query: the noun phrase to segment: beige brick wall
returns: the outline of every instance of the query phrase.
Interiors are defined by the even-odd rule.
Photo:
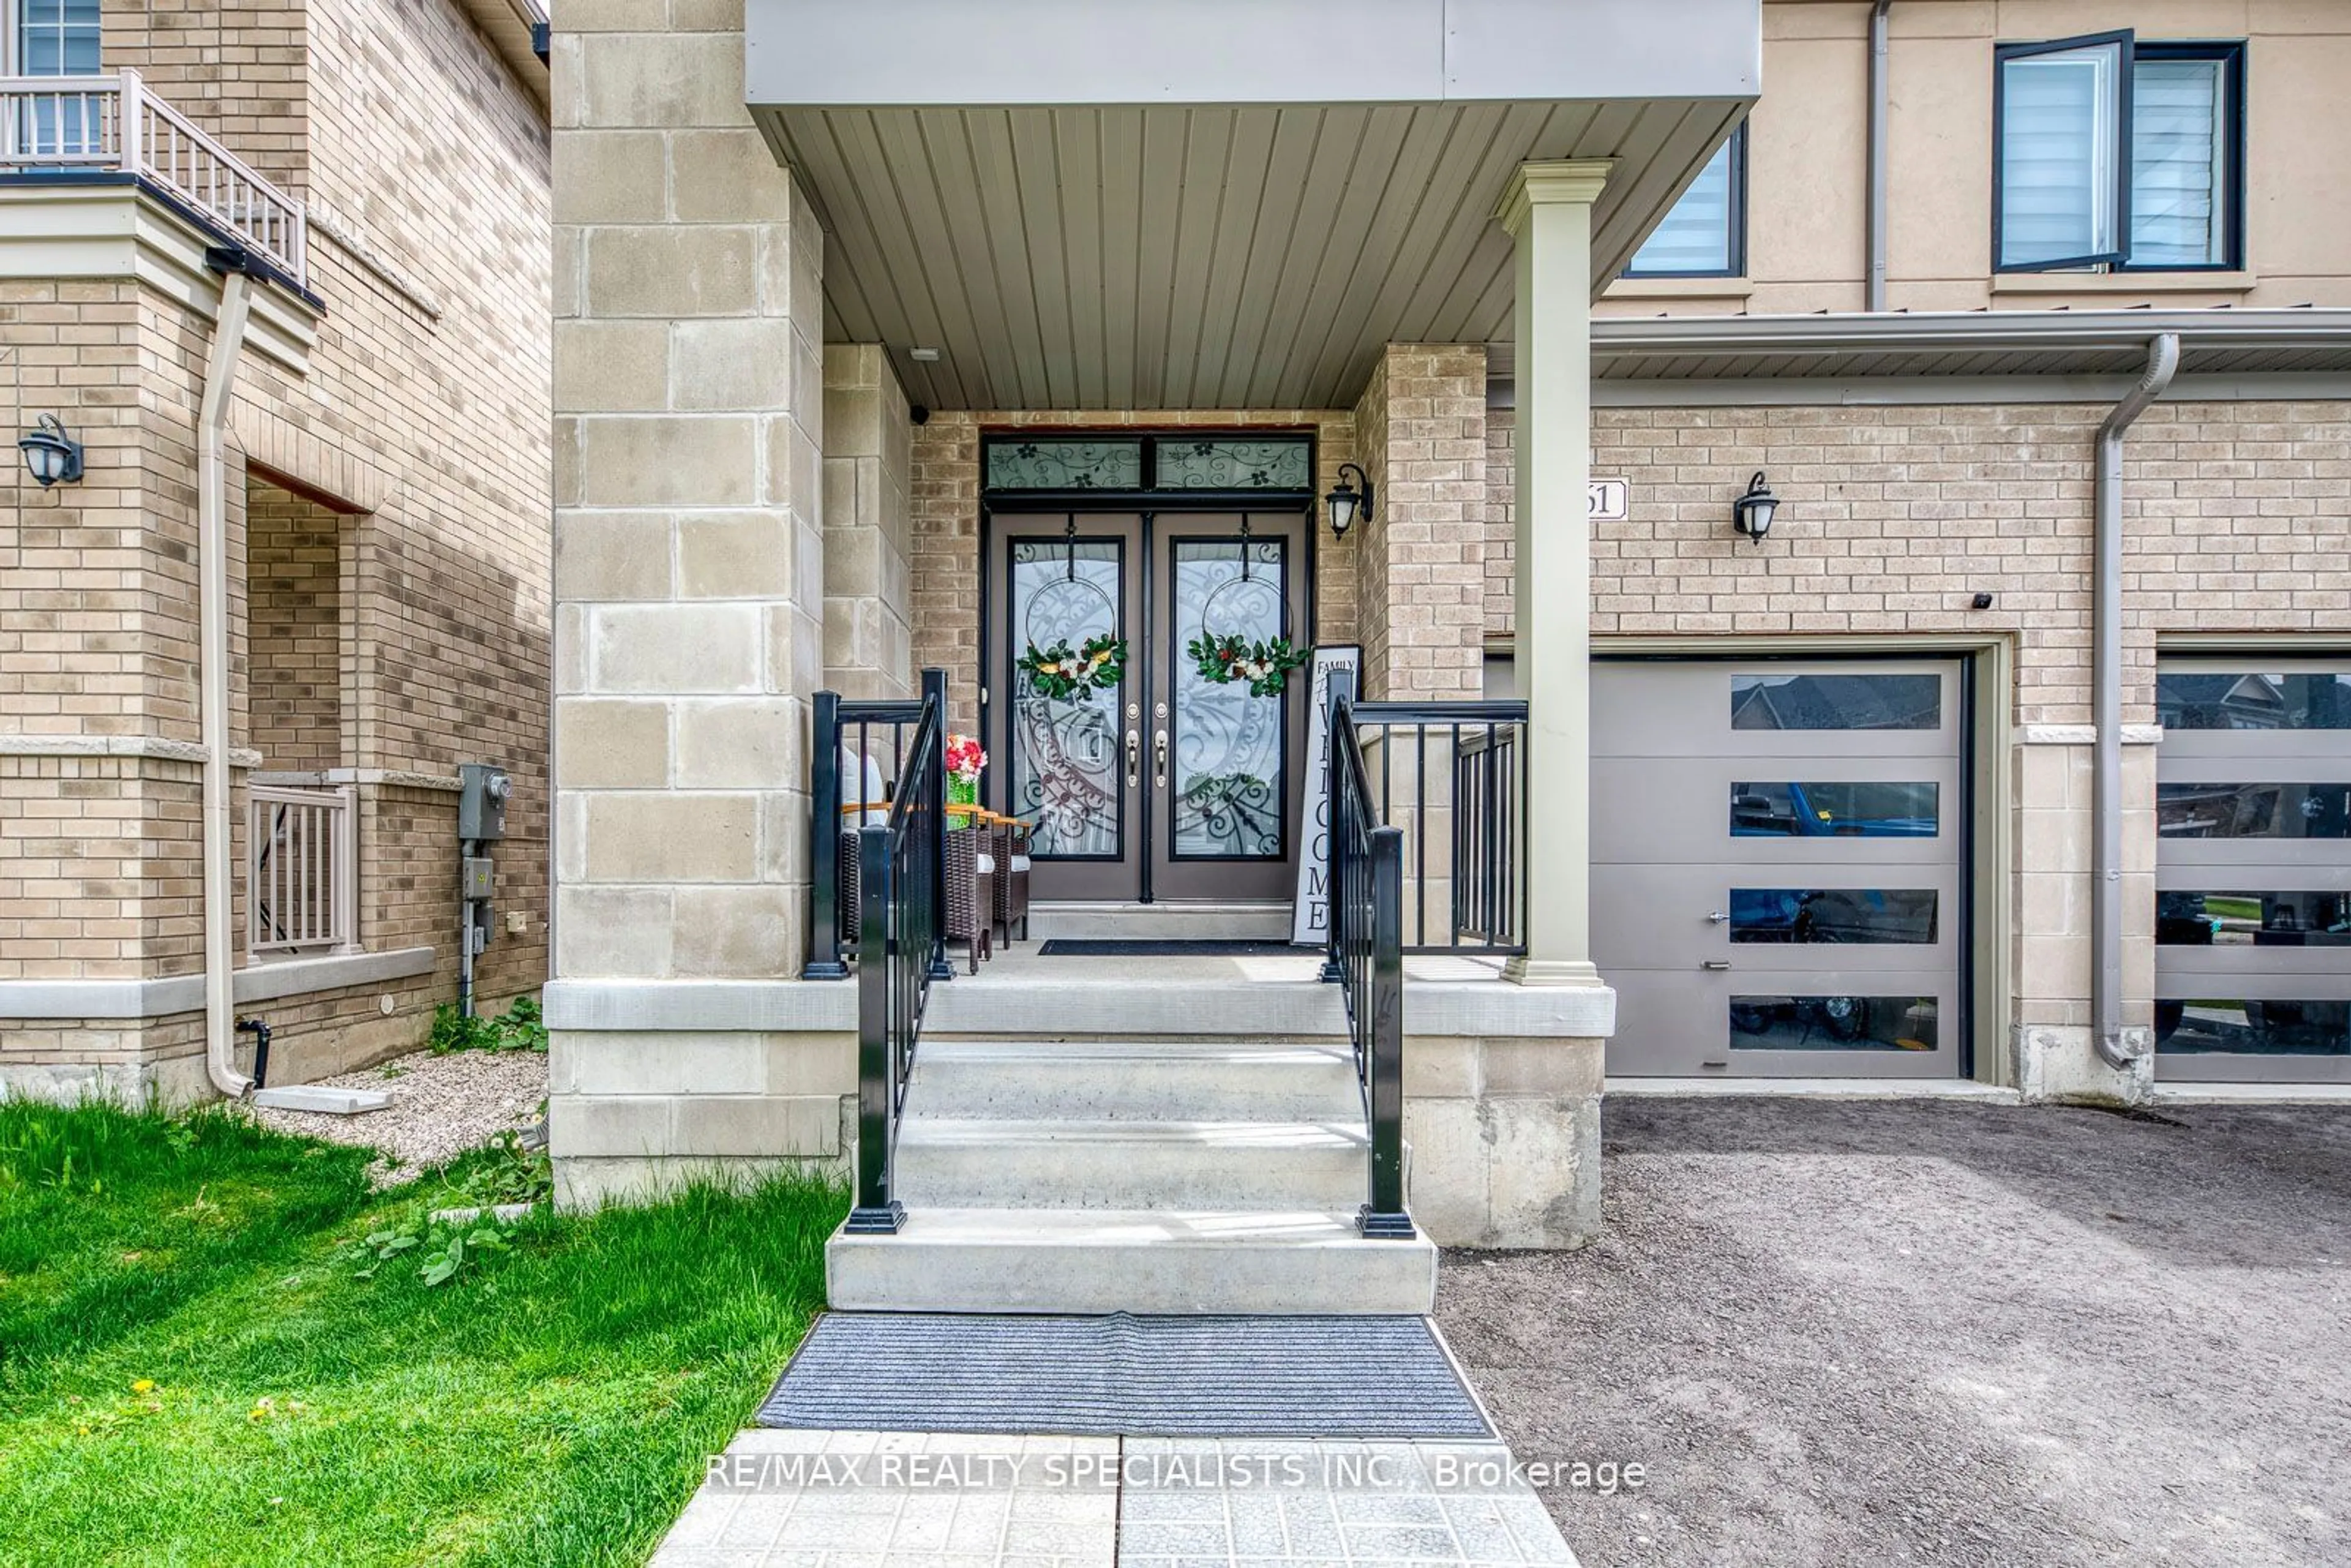
[[[215,136],[245,163],[284,188],[299,193],[308,186],[312,62],[307,45],[306,6],[301,0],[101,0],[101,63],[106,69],[137,68],[155,90]],[[350,82],[329,73],[327,91],[344,90]]]
[[[276,770],[329,769],[344,766],[341,679],[345,639],[340,517],[326,507],[265,483],[249,482],[246,489],[246,571],[244,664],[247,701],[246,733],[266,768]]]
[[[547,131],[542,114],[452,0],[385,10],[357,0],[268,6],[108,4],[104,62],[142,69],[152,89],[262,172],[336,214],[343,239],[312,226],[310,288],[325,304],[306,374],[248,352],[231,417],[232,740],[283,769],[336,766],[445,776],[463,759],[499,760],[517,776],[498,903],[528,917],[521,936],[501,925],[481,967],[486,998],[535,988],[545,973],[548,393]],[[13,283],[0,289],[0,345],[15,350],[25,404],[57,411],[89,447],[89,478],[26,502],[42,524],[0,549],[0,734],[196,741],[195,412],[211,324],[169,291],[129,283]],[[0,973],[59,978],[180,975],[201,967],[196,766],[170,758],[5,758],[5,821],[60,797],[105,834],[21,836],[1,852],[0,921],[64,919],[16,889],[78,887],[77,936],[6,954]],[[362,932],[371,947],[428,940],[443,951],[435,974],[396,988],[389,1019],[372,989],[348,1008],[304,1000],[266,1006],[288,1061],[413,1041],[455,982],[454,796],[362,786]],[[191,1031],[169,1021],[93,1030],[90,1051],[174,1055],[199,1050]]]
[[[2104,405],[1953,404],[1872,407],[1603,409],[1595,413],[1593,471],[1631,480],[1630,517],[1594,529],[1594,634],[2005,632],[2017,639],[2019,723],[2088,722],[2092,443]],[[2124,502],[2129,606],[2126,722],[2151,722],[2153,641],[2162,632],[2351,631],[2351,403],[2158,402],[2136,424],[2126,444]],[[1770,539],[1759,549],[1730,531],[1729,503],[1761,468],[1783,501]],[[1506,550],[1509,468],[1489,466],[1488,550]],[[1508,631],[1502,590],[1489,589],[1486,628]],[[1976,591],[1996,595],[1989,612],[1970,608]]]
[[[1388,345],[1354,411],[1364,467],[1377,487],[1376,503],[1356,555],[1367,692],[1385,699],[1473,699],[1483,693],[1481,609],[1485,591],[1486,428],[1486,352],[1479,345]]]
[[[1311,430],[1315,438],[1317,494],[1335,486],[1339,464],[1355,460],[1354,421],[1349,411],[1261,411],[1099,412],[1041,411],[942,412],[914,430],[912,449],[914,654],[916,669],[939,667],[948,672],[952,719],[963,728],[976,728],[980,613],[980,444],[983,432],[1038,428],[1275,428]],[[1328,644],[1358,641],[1357,536],[1334,542],[1319,505],[1315,510],[1315,640]]]

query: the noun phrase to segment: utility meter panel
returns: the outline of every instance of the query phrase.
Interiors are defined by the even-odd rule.
[[[458,836],[462,841],[486,841],[503,839],[507,806],[513,789],[507,770],[487,764],[469,763],[460,766],[461,792],[458,810]]]

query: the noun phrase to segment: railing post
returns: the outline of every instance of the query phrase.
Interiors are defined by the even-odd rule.
[[[839,837],[845,823],[841,812],[840,696],[831,691],[820,691],[813,695],[810,764],[810,922],[802,978],[810,980],[847,978],[848,970],[841,956],[839,860]]]
[[[892,1192],[892,1147],[896,1096],[891,1021],[891,918],[893,894],[889,829],[867,824],[859,829],[860,879],[859,1073],[855,1204],[844,1228],[851,1234],[893,1234],[904,1224],[904,1211]]]
[[[339,951],[351,953],[362,950],[359,927],[359,872],[357,830],[357,789],[347,783],[337,789],[340,800],[335,826],[334,920]]]
[[[1351,709],[1355,689],[1354,671],[1333,667],[1327,676],[1328,721],[1324,728],[1328,743],[1326,792],[1330,820],[1327,839],[1330,848],[1326,857],[1327,941],[1325,960],[1318,978],[1324,983],[1344,984],[1345,975],[1343,958],[1342,913],[1345,905],[1339,883],[1343,857],[1341,852],[1343,795],[1341,747],[1355,745]]]
[[[1359,1214],[1359,1230],[1367,1238],[1408,1239],[1416,1234],[1405,1205],[1403,1158],[1403,1000],[1401,883],[1403,831],[1384,826],[1370,833],[1370,951],[1364,1005],[1369,1016],[1364,1032],[1369,1094],[1369,1199]]]
[[[122,171],[135,176],[144,172],[143,86],[140,72],[126,68],[117,72],[120,84],[116,104],[118,148]]]
[[[932,980],[952,980],[955,971],[946,957],[945,939],[946,900],[945,885],[946,816],[945,756],[947,718],[947,676],[944,669],[925,668],[920,678],[924,706],[935,709],[939,731],[939,755],[928,776],[918,781],[922,805],[929,813],[925,830],[932,835],[931,876],[932,941],[928,973]]]

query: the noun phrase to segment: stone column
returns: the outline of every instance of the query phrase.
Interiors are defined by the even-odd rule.
[[[1590,461],[1591,210],[1611,167],[1606,161],[1555,161],[1521,164],[1496,214],[1516,242],[1515,365],[1518,439],[1515,597],[1518,681],[1530,707],[1529,767],[1531,801],[1522,871],[1529,887],[1525,955],[1510,961],[1509,976],[1521,984],[1597,985],[1600,979],[1589,956],[1591,567],[1586,499]]]
[[[916,682],[911,660],[911,597],[909,504],[912,430],[908,402],[883,345],[834,343],[824,346],[824,650],[826,687],[854,698],[903,698],[915,695]]]
[[[740,9],[700,5],[691,25],[653,6],[570,7],[553,37],[557,927],[548,1007],[552,1037],[550,1130],[561,1199],[580,1204],[650,1188],[660,1163],[837,1158],[841,1026],[852,999],[842,987],[812,1002],[751,988],[799,971],[807,923],[810,697],[823,683],[821,234],[809,200],[770,152],[744,108]]]

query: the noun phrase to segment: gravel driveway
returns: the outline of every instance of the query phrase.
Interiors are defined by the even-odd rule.
[[[2160,1116],[1950,1103],[1625,1099],[1606,1105],[1605,1236],[1575,1255],[1447,1254],[1437,1317],[1520,1457],[1638,1462],[1646,1473],[1640,1491],[1547,1489],[1546,1500],[1587,1568],[1648,1563],[1684,1564],[2340,1564],[2351,1563],[2351,1108],[2183,1109]]]

